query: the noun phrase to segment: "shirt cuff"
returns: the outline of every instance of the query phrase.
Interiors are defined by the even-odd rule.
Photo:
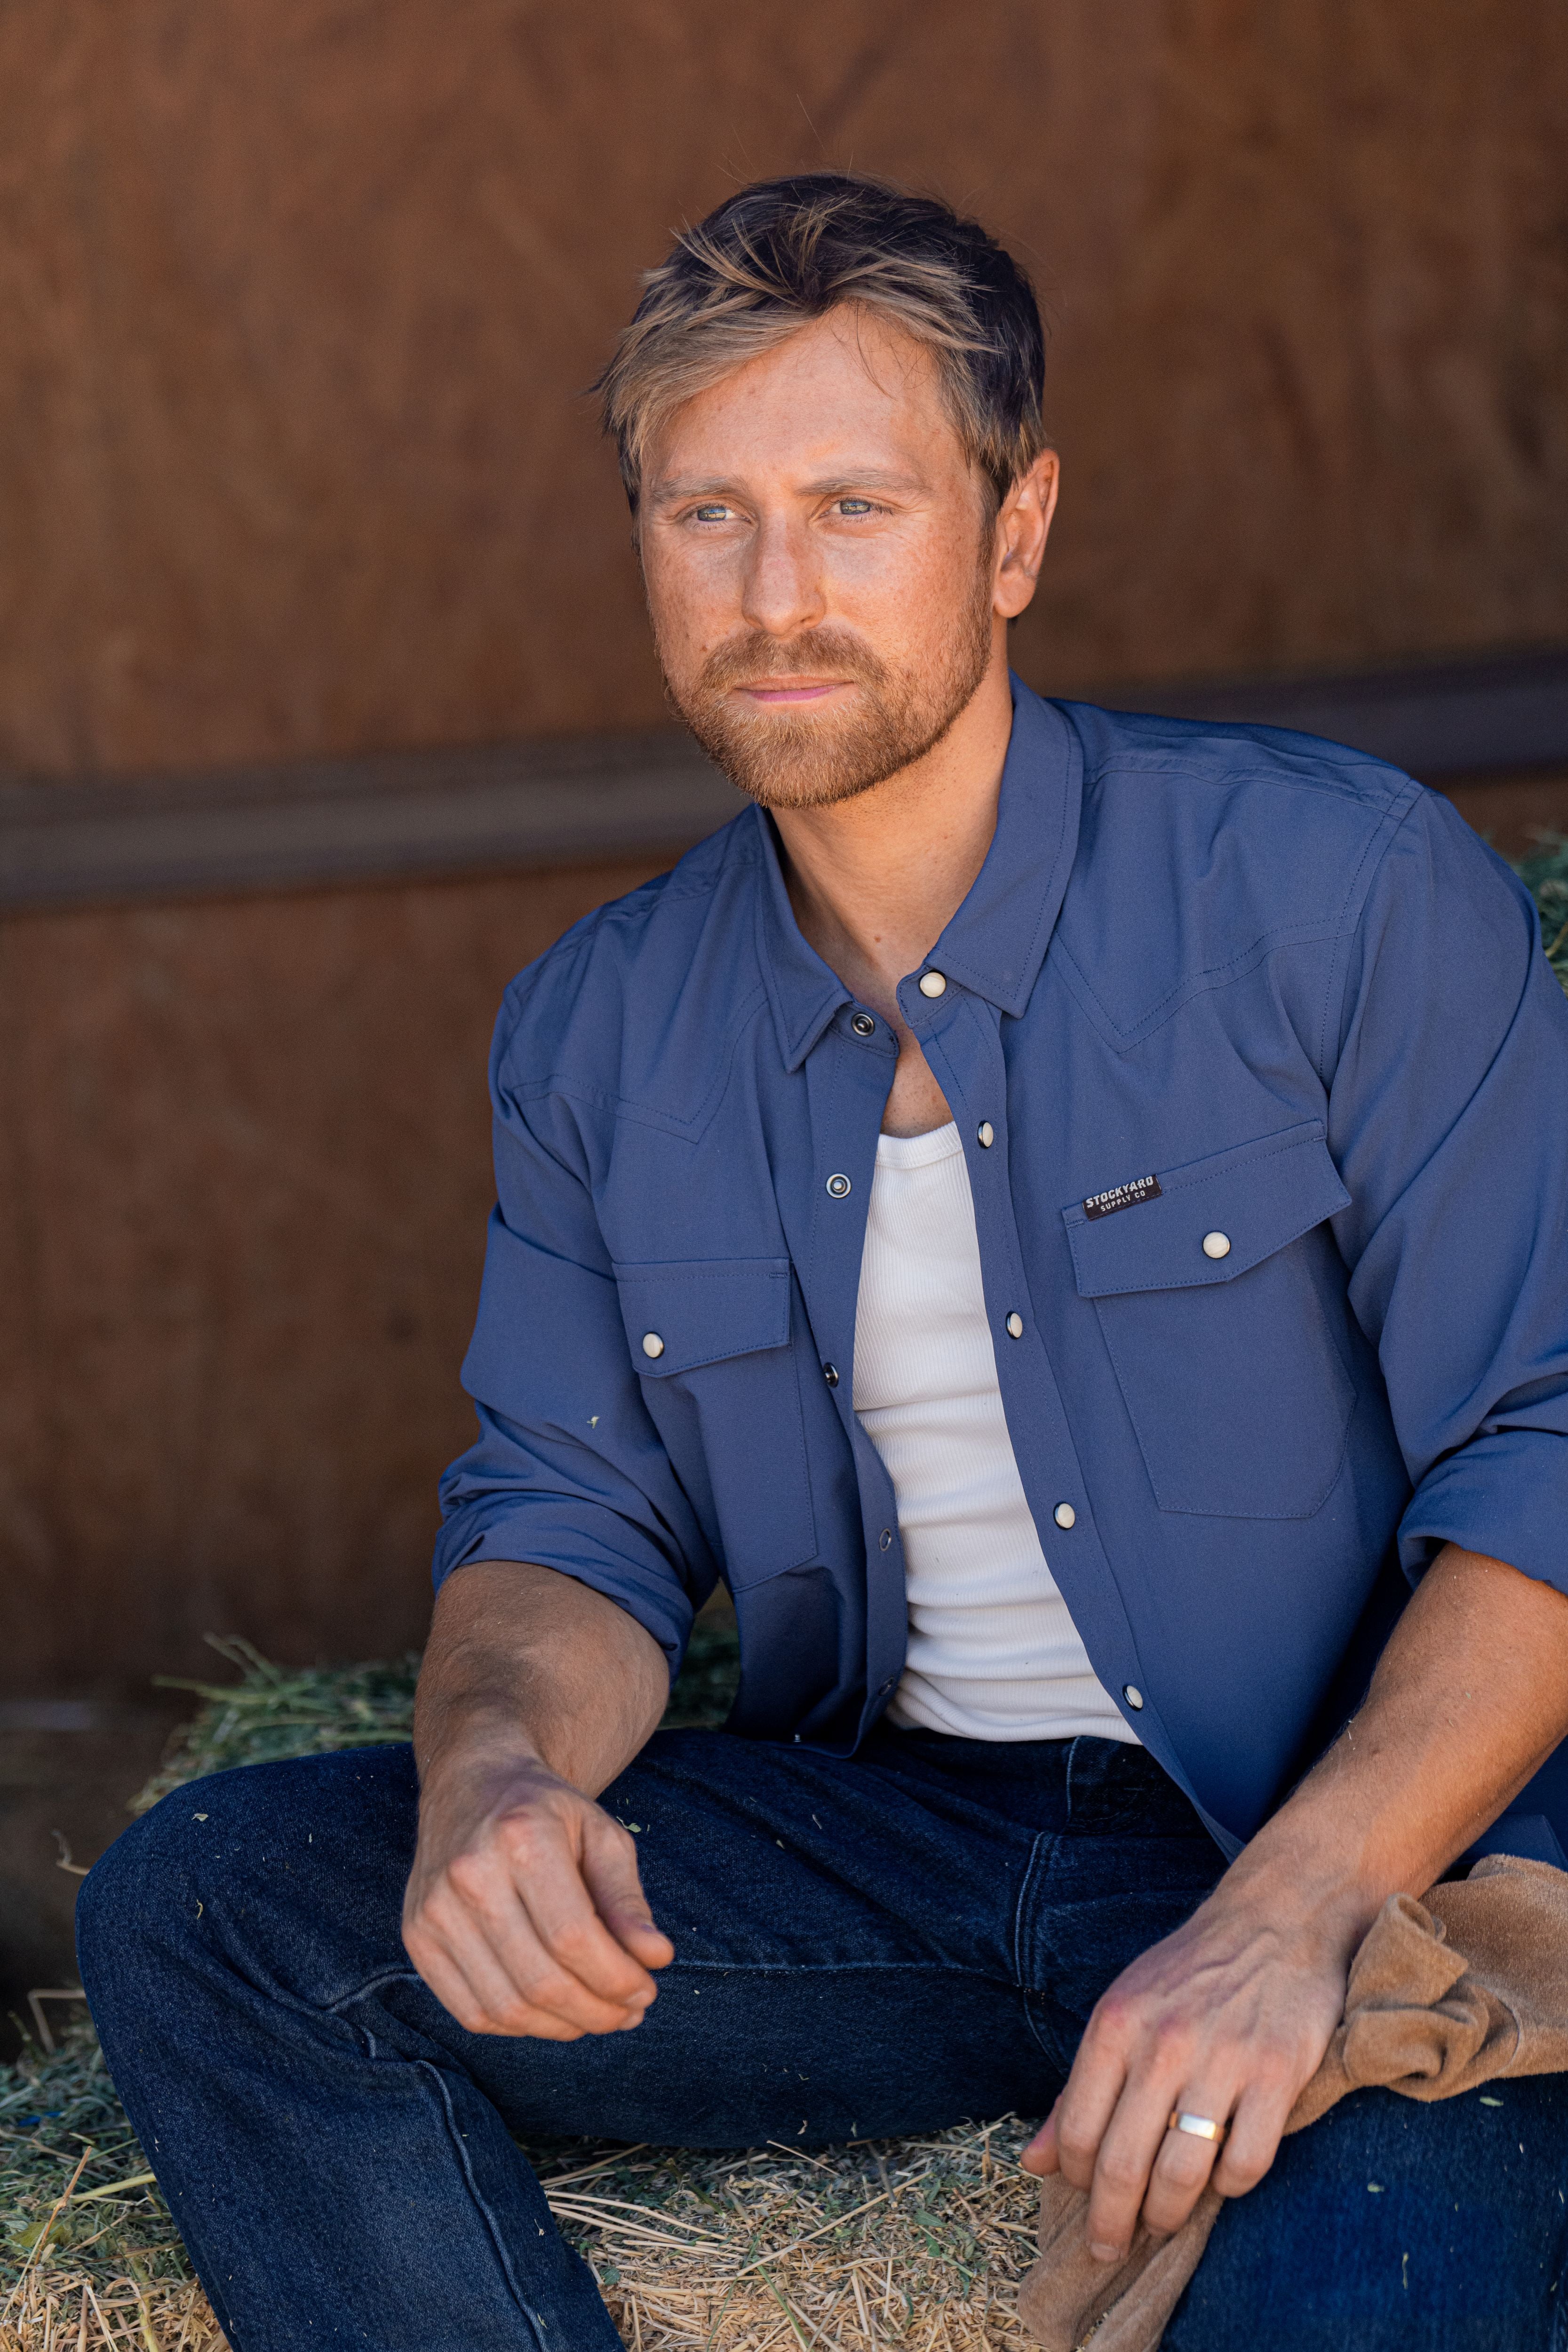
[[[1413,1496],[1399,1528],[1400,1559],[1406,1576],[1415,1583],[1439,1548],[1447,1542],[1502,1562],[1568,1593],[1568,1549],[1563,1538],[1568,1524],[1568,1436],[1554,1431],[1507,1429],[1480,1435],[1433,1468]]]
[[[456,1516],[442,1530],[436,1548],[432,1579],[437,1591],[457,1568],[489,1559],[539,1565],[573,1578],[615,1602],[640,1623],[665,1653],[672,1683],[679,1671],[695,1612],[694,1604],[667,1566],[644,1566],[602,1550],[539,1512],[511,1510],[477,1528],[466,1513]]]

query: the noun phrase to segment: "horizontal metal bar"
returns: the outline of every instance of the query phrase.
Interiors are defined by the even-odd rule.
[[[0,906],[13,909],[438,877],[512,867],[678,851],[733,816],[744,800],[687,738],[676,734],[393,755],[188,776],[67,784],[0,785]]]
[[[668,732],[445,750],[158,777],[0,784],[0,908],[19,910],[429,878],[677,852],[735,814],[743,799],[682,733]],[[1302,729],[1386,757],[1427,781],[1568,765],[1568,651],[1552,650],[1373,673],[1147,685],[1101,697],[1117,708]]]
[[[1425,781],[1568,764],[1568,649],[1550,648],[1469,660],[1340,674],[1152,684],[1098,697],[1115,708],[1297,730],[1347,743],[1394,763]]]

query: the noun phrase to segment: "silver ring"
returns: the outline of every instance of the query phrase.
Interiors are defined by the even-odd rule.
[[[1228,2126],[1200,2115],[1173,2110],[1167,2127],[1215,2143],[1222,2142],[1227,2134]]]

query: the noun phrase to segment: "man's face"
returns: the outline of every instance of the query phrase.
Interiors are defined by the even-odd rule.
[[[645,473],[638,536],[657,646],[671,700],[701,744],[739,786],[765,805],[805,808],[849,799],[931,751],[974,695],[993,659],[1005,657],[1005,625],[993,605],[994,536],[990,503],[957,438],[930,352],[870,313],[841,307],[676,409],[653,434]]]

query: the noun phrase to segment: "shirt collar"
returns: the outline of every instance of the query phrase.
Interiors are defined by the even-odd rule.
[[[1057,919],[1076,852],[1081,795],[1082,761],[1078,737],[1057,708],[1043,701],[1015,676],[1011,679],[1014,718],[1001,785],[995,834],[979,876],[931,952],[929,964],[1015,1017],[1026,1009]],[[851,1001],[849,992],[802,935],[789,901],[772,823],[760,808],[751,812],[760,852],[762,962],[785,1066],[792,1072],[801,1066],[837,1009]]]

